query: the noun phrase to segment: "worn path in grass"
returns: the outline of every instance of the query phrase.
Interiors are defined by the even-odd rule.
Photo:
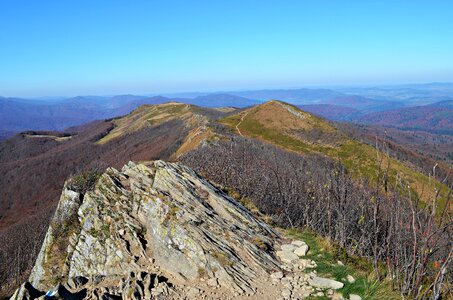
[[[240,120],[235,127],[236,127],[236,131],[237,130],[239,135],[243,137],[245,136],[241,133],[241,132],[239,128],[240,124],[242,123],[244,119],[247,115],[249,112],[250,111],[246,111],[243,116],[242,116]]]

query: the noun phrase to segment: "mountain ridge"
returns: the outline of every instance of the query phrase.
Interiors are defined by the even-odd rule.
[[[0,243],[0,262],[14,256],[23,246],[16,246],[19,241],[10,238],[17,228],[38,228],[55,208],[57,198],[65,180],[70,176],[85,178],[86,173],[97,172],[111,166],[118,168],[130,160],[139,162],[162,159],[187,163],[209,179],[224,184],[226,190],[233,194],[236,187],[250,199],[238,197],[250,209],[252,202],[282,226],[288,226],[296,222],[309,222],[314,216],[303,213],[301,206],[291,206],[291,199],[300,199],[316,213],[324,215],[326,209],[318,198],[333,201],[338,195],[331,194],[337,189],[326,189],[326,182],[344,174],[347,186],[355,191],[352,200],[361,210],[370,213],[370,187],[374,186],[376,153],[382,157],[384,166],[390,161],[389,183],[396,181],[395,175],[404,186],[410,185],[411,196],[423,198],[419,190],[431,183],[440,191],[438,207],[440,212],[444,206],[445,187],[429,179],[414,167],[388,154],[383,146],[378,150],[353,138],[334,123],[301,110],[295,106],[281,101],[270,101],[250,108],[239,109],[209,109],[183,103],[172,102],[156,105],[142,105],[127,116],[94,123],[73,129],[65,133],[51,132],[30,132],[21,134],[0,144],[0,164],[7,172],[0,178],[1,204],[2,212],[0,238],[9,237],[5,243]],[[23,238],[31,254],[27,260],[20,262],[23,274],[27,274],[27,264],[31,264],[40,241],[34,234]],[[352,234],[359,239],[370,240],[372,233],[353,230]],[[389,205],[396,203],[386,198],[386,190],[373,191]],[[358,227],[354,217],[346,221],[352,229]],[[346,210],[355,215],[361,212],[348,206]],[[17,188],[23,179],[30,180],[28,185]],[[384,222],[379,226],[387,226],[386,215],[382,215]],[[351,242],[350,250],[364,245],[355,245]],[[306,172],[313,172],[314,178],[308,177]],[[392,189],[395,197],[406,197],[398,194]],[[261,178],[255,173],[265,172]],[[258,187],[251,181],[255,177]],[[328,236],[330,231],[320,231]],[[330,202],[334,209],[337,202]],[[312,187],[312,179],[317,183]],[[360,248],[365,254],[367,249]],[[405,186],[401,193],[407,191]],[[2,267],[9,264],[0,263]]]
[[[330,122],[324,119],[300,110],[296,107],[280,101],[273,100],[257,106],[244,110],[238,114],[232,115],[220,121],[236,132],[240,129],[240,135],[256,138],[280,147],[305,155],[313,153],[324,155],[335,160],[339,159],[356,178],[364,178],[372,182],[376,180],[376,175],[374,171],[377,152],[385,164],[389,164],[389,174],[390,178],[400,177],[407,181],[416,195],[424,195],[422,186],[427,186],[430,181],[429,177],[412,168],[412,167],[386,155],[382,150],[377,150],[371,146],[349,137]],[[442,191],[443,199],[448,194],[448,186],[438,183]],[[288,113],[288,109],[295,110]],[[446,205],[445,200],[440,200],[442,202]]]

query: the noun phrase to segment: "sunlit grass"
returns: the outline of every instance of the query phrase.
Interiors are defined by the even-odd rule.
[[[396,187],[401,193],[407,195],[410,191],[413,196],[418,197],[425,203],[432,200],[434,190],[429,177],[425,175],[397,160],[389,157],[384,153],[370,146],[351,139],[338,133],[341,137],[341,142],[336,144],[326,143],[322,142],[317,143],[306,141],[301,138],[290,135],[281,128],[270,128],[263,123],[263,120],[256,119],[255,112],[260,107],[254,107],[241,122],[239,128],[242,134],[249,137],[256,138],[288,150],[294,151],[303,154],[308,154],[315,153],[325,155],[335,160],[339,159],[353,177],[362,180],[366,180],[372,184],[376,183],[378,178],[377,169],[378,156],[382,161],[381,169],[383,173],[389,161],[388,181],[390,185],[395,185],[397,178],[403,179],[405,183],[404,187]],[[439,208],[436,212],[440,213],[446,204],[446,196],[449,190],[447,186],[437,181],[436,188],[441,190],[440,195],[437,201]],[[233,130],[240,121],[242,116],[246,112],[242,112],[242,114],[232,115],[220,121],[228,126]],[[310,121],[312,126],[319,128],[330,128],[330,125],[324,124],[326,121],[319,118],[314,118]]]
[[[306,271],[316,270],[319,275],[328,277],[344,283],[344,287],[338,291],[343,297],[348,298],[350,294],[360,295],[364,299],[402,299],[398,292],[392,290],[390,282],[386,279],[379,281],[374,278],[373,269],[370,261],[361,257],[352,257],[341,251],[326,239],[322,238],[309,230],[301,230],[291,229],[286,231],[286,236],[292,239],[300,239],[304,241],[309,245],[310,249],[305,258],[312,259],[317,263],[317,267],[313,269],[307,269]],[[351,283],[346,280],[347,275],[351,275],[355,278],[355,282]],[[336,263],[343,257],[341,261],[344,265]],[[323,299],[321,296],[315,299]]]

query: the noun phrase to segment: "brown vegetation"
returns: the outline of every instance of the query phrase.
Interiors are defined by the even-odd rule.
[[[11,292],[28,274],[33,264],[49,223],[49,217],[53,214],[64,184],[65,180],[72,176],[71,184],[82,192],[92,186],[98,172],[110,166],[120,168],[129,161],[148,161],[158,159],[171,160],[175,156],[191,149],[200,142],[196,130],[200,125],[194,120],[206,118],[217,119],[229,114],[215,109],[200,108],[183,104],[168,103],[156,106],[143,106],[126,117],[94,122],[86,125],[70,128],[65,132],[44,132],[36,131],[19,134],[10,139],[0,143],[0,225],[0,245],[4,245],[0,257],[0,297]],[[112,132],[116,133],[102,143],[98,142]],[[55,138],[71,136],[70,139],[59,140]],[[20,264],[9,258],[21,258]],[[26,228],[33,228],[29,232],[25,233]],[[27,249],[27,255],[20,254]]]
[[[206,118],[213,120],[225,116],[224,112],[184,105],[166,104],[164,113],[149,106],[143,107],[125,118],[93,123],[68,130],[66,134],[51,132],[21,134],[0,144],[0,251],[0,294],[8,292],[26,277],[37,254],[65,180],[71,175],[80,174],[72,180],[82,191],[90,188],[97,174],[84,171],[103,170],[108,166],[119,167],[131,160],[142,161],[157,159],[172,159],[182,154],[182,161],[213,181],[221,184],[230,191],[235,191],[253,207],[257,208],[281,226],[303,228],[308,227],[333,240],[350,253],[368,257],[373,261],[377,277],[389,276],[404,295],[419,297],[437,295],[442,287],[449,286],[451,277],[442,273],[451,263],[452,225],[448,199],[444,199],[445,209],[439,213],[433,185],[420,186],[432,200],[421,204],[411,190],[407,190],[407,183],[398,168],[390,177],[388,170],[389,156],[399,160],[425,174],[431,173],[430,181],[434,182],[432,169],[434,161],[420,157],[395,143],[382,139],[377,139],[381,151],[372,150],[377,140],[364,135],[356,136],[344,129],[340,131],[321,119],[305,113],[299,114],[291,106],[274,102],[263,111],[252,111],[251,118],[244,118],[239,128],[245,135],[256,136],[281,147],[234,135],[232,131],[241,119],[240,113],[223,120],[230,130],[215,122],[207,124]],[[366,165],[370,177],[353,176],[358,170],[356,160],[353,164],[348,160],[353,153],[354,159],[363,154],[366,161],[358,159],[360,169]],[[274,108],[283,109],[286,116],[268,123],[275,113]],[[440,164],[436,169],[436,177],[445,177],[445,168]],[[335,152],[340,161],[325,157]],[[347,144],[342,138],[355,137]],[[72,136],[64,141],[54,137]],[[204,116],[202,124],[198,122],[200,114]],[[296,150],[289,153],[281,148]],[[358,140],[368,143],[362,147]],[[30,139],[29,134],[40,137]],[[364,147],[373,154],[363,152]]]
[[[351,177],[342,164],[321,156],[315,155],[303,157],[257,141],[230,135],[228,138],[198,149],[183,156],[182,161],[213,181],[227,187],[236,189],[241,195],[251,199],[260,211],[272,217],[273,221],[282,226],[303,228],[307,227],[322,235],[334,240],[350,253],[369,257],[373,262],[376,275],[379,279],[387,276],[394,279],[393,284],[404,295],[423,298],[439,295],[442,288],[451,287],[451,277],[444,274],[452,259],[450,251],[453,246],[453,232],[451,215],[447,208],[439,214],[436,199],[438,195],[432,191],[432,202],[424,210],[420,209],[416,199],[409,194],[402,196],[401,190],[407,186],[401,178],[398,182],[388,182],[386,166],[379,160],[376,165],[379,180],[375,183],[368,182],[364,179],[359,183]],[[432,185],[425,188],[432,189]],[[224,135],[229,136],[225,130]]]
[[[187,130],[181,121],[175,120],[153,127],[145,128],[131,134],[115,139],[104,145],[96,145],[96,141],[111,129],[111,122],[96,122],[86,128],[82,128],[74,138],[62,143],[51,140],[28,139],[22,135],[17,136],[12,140],[4,142],[0,151],[0,166],[2,173],[0,180],[0,245],[9,245],[4,248],[0,257],[0,277],[1,286],[7,288],[23,280],[30,270],[43,239],[46,230],[49,224],[49,216],[53,213],[63,186],[64,182],[70,175],[93,169],[103,170],[109,166],[120,167],[131,160],[138,161],[160,159],[167,159],[178,149],[184,138]],[[20,258],[20,265],[10,259],[15,257]]]
[[[361,125],[349,123],[340,123],[339,126],[356,137],[360,138],[365,135],[370,136],[378,136],[392,142],[409,149],[425,157],[427,157],[437,161],[443,161],[448,164],[453,165],[453,136],[429,133],[421,131],[405,131],[398,129],[385,127],[365,125]]]
[[[420,130],[435,133],[453,135],[453,110],[449,107],[430,105],[420,106],[396,109],[379,112],[370,113],[360,117],[357,121],[361,123],[385,126],[399,128],[405,130]]]

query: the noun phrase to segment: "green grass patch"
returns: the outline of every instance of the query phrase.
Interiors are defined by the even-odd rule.
[[[316,153],[325,155],[335,160],[339,158],[351,175],[358,179],[366,179],[371,183],[376,183],[378,178],[377,169],[377,152],[373,147],[345,137],[341,144],[334,146],[330,144],[308,142],[285,133],[279,130],[266,127],[253,117],[254,112],[252,110],[240,124],[239,128],[244,135],[262,140],[283,148],[289,150],[304,154]],[[384,162],[380,168],[387,168],[387,161],[390,159],[389,184],[395,184],[398,173],[399,178],[403,178],[406,184],[404,188],[397,187],[401,194],[407,195],[410,191],[412,195],[421,199],[421,205],[431,200],[433,186],[430,183],[429,177],[419,172],[395,159],[389,158],[382,152],[379,152],[379,156],[384,158]],[[439,207],[436,211],[440,214],[444,206],[448,204],[446,199],[449,189],[447,186],[436,181],[436,188],[441,190],[438,200]],[[226,117],[221,122],[236,131],[235,127],[241,120],[241,114]]]
[[[370,261],[360,257],[343,257],[346,260],[340,260],[346,265],[339,265],[337,262],[342,256],[342,251],[338,251],[327,239],[324,239],[309,230],[301,230],[291,229],[286,231],[286,237],[293,239],[299,239],[304,241],[309,245],[310,249],[305,258],[312,259],[317,263],[317,267],[313,269],[306,269],[307,273],[314,270],[321,276],[325,276],[344,283],[344,287],[338,290],[347,300],[350,294],[355,294],[359,295],[364,299],[402,299],[398,292],[392,290],[390,282],[387,280],[379,281],[374,279],[374,275],[371,270],[373,269]],[[346,279],[347,275],[352,275],[355,279],[355,283],[349,283]],[[323,299],[321,296],[314,299]]]

